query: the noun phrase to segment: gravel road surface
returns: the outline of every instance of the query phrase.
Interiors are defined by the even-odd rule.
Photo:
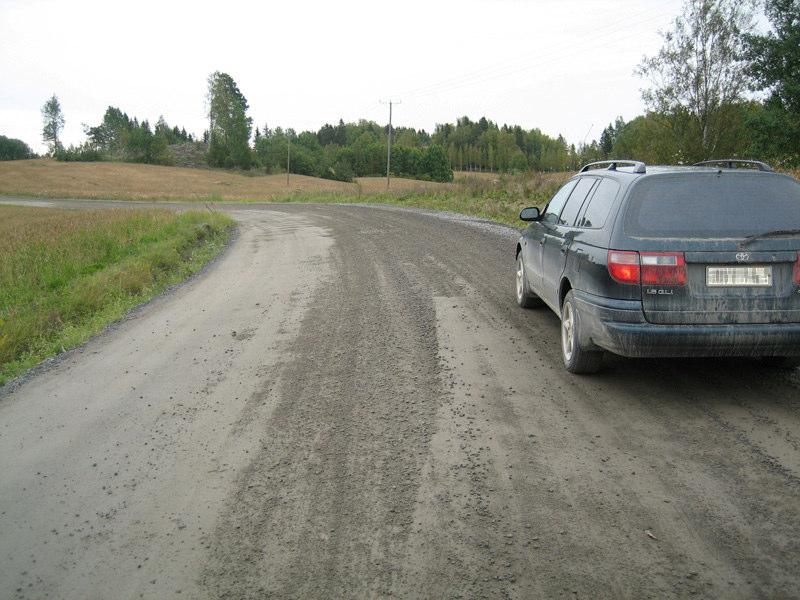
[[[0,598],[298,598],[797,598],[800,594],[800,377],[745,361],[610,360],[604,373],[590,377],[570,376],[560,365],[557,317],[548,310],[522,311],[513,301],[514,230],[461,218],[386,207],[282,205],[229,209],[241,224],[237,240],[210,269],[23,381],[0,391]]]

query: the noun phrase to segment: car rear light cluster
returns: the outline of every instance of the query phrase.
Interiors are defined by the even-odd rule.
[[[798,256],[797,260],[794,265],[793,272],[793,279],[794,283],[800,285],[800,251],[798,251]]]
[[[620,251],[609,250],[608,255],[608,269],[611,276],[615,281],[625,284],[639,284],[641,280],[641,270],[638,252]]]
[[[610,250],[608,254],[608,269],[612,278],[619,283],[630,284],[681,286],[687,283],[687,274],[684,253],[668,252],[648,252],[620,251]]]
[[[641,253],[642,275],[642,284],[655,285],[670,285],[681,286],[686,284],[687,280],[687,275],[685,259],[683,253]]]

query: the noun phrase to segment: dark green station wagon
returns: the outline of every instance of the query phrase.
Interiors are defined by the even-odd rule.
[[[776,173],[763,162],[725,159],[686,166],[649,166],[637,161],[604,161],[587,165],[555,194],[543,211],[526,207],[519,216],[530,224],[516,244],[516,299],[525,308],[547,305],[560,316],[563,360],[567,371],[585,374],[599,370],[605,351],[628,357],[753,356],[775,365],[796,366],[800,359],[800,183],[790,176]]]

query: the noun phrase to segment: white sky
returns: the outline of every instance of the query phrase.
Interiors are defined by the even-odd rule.
[[[231,74],[248,100],[254,124],[315,130],[326,122],[364,118],[386,123],[388,110],[378,100],[392,98],[403,101],[394,111],[394,124],[433,130],[436,123],[451,122],[464,115],[540,129],[551,135],[563,134],[572,144],[595,138],[618,114],[629,120],[644,111],[639,92],[644,83],[632,74],[644,54],[654,54],[662,43],[657,31],[668,28],[681,7],[681,0],[343,0],[303,0],[248,2],[96,1],[0,0],[0,134],[20,139],[42,152],[40,107],[53,92],[59,96],[66,119],[64,143],[80,143],[84,138],[82,123],[98,124],[108,104],[154,124],[159,116],[198,135],[204,130],[206,78],[215,69]]]

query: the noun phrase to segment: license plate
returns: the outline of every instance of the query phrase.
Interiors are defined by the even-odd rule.
[[[725,267],[713,267],[709,266],[706,270],[706,282],[708,287],[768,287],[772,285],[772,266],[747,266]]]

